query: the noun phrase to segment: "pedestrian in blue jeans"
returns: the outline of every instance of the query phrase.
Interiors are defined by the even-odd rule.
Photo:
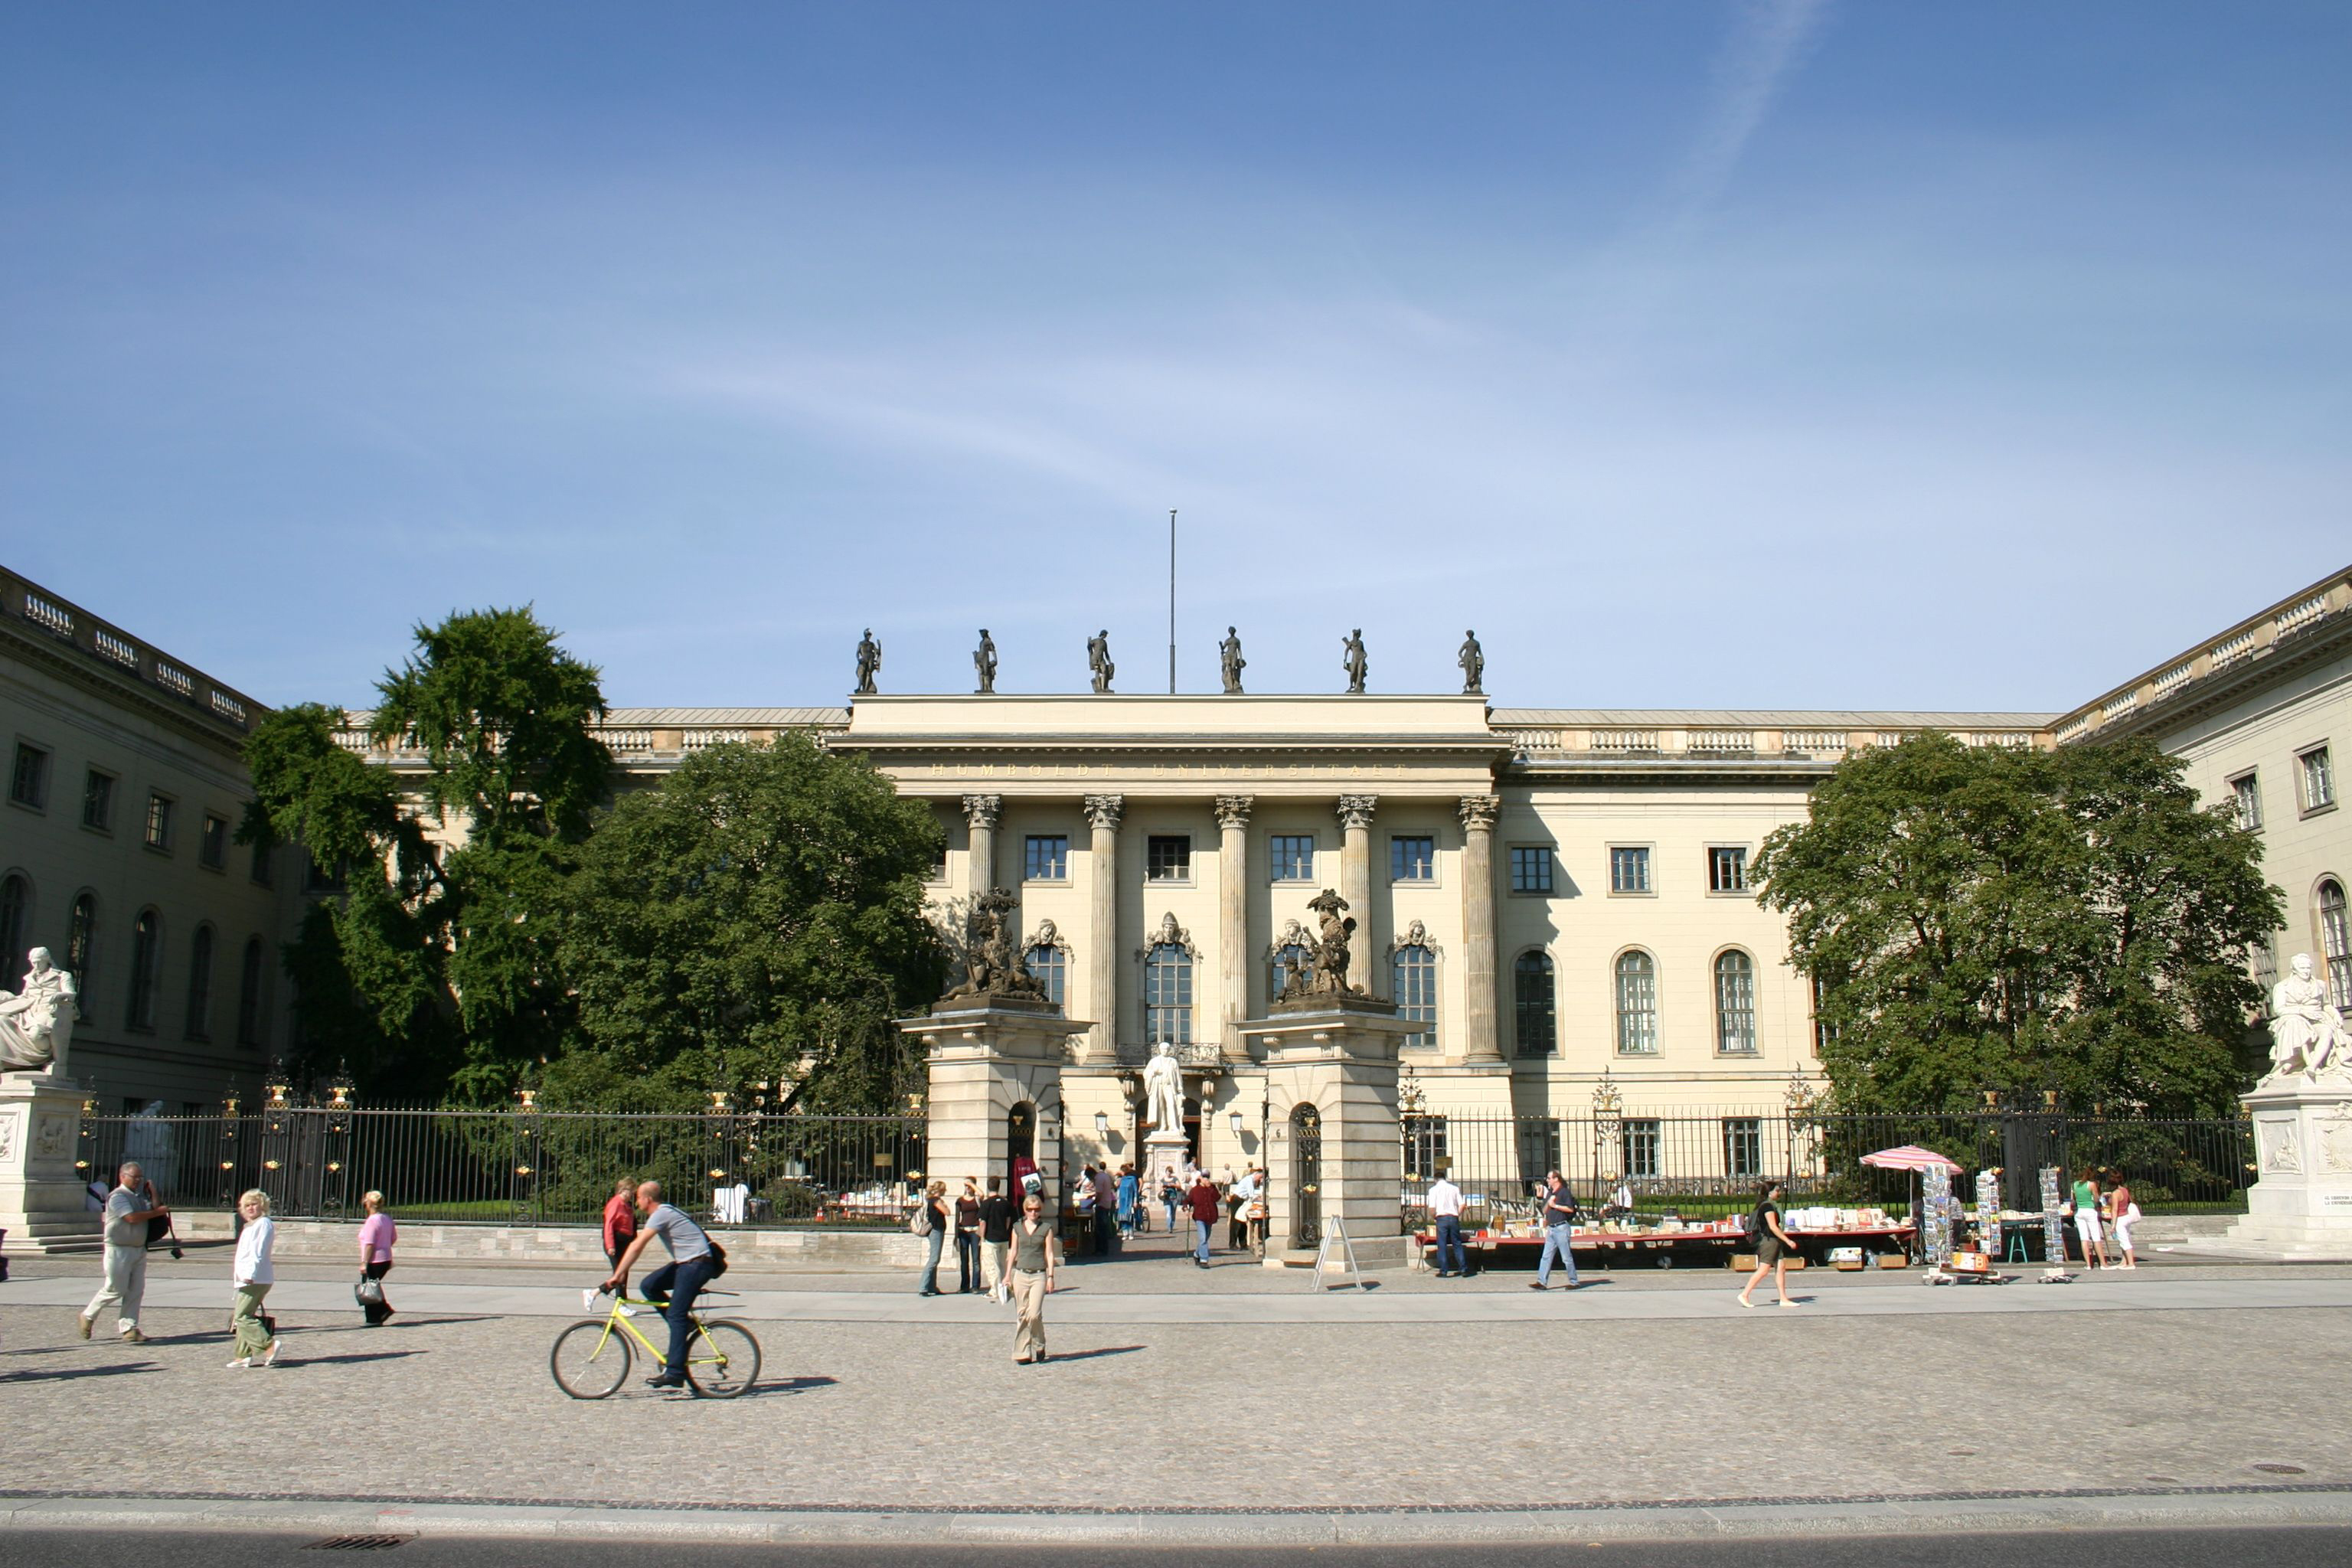
[[[636,1188],[636,1205],[646,1218],[602,1288],[608,1292],[620,1289],[640,1254],[656,1236],[660,1237],[672,1260],[645,1279],[642,1296],[662,1308],[670,1331],[667,1358],[660,1374],[646,1381],[649,1387],[676,1389],[687,1386],[686,1367],[692,1330],[692,1312],[695,1300],[715,1276],[719,1260],[707,1233],[680,1210],[663,1202],[660,1184],[647,1181]]]
[[[1204,1171],[1196,1174],[1194,1184],[1187,1197],[1188,1207],[1195,1226],[1196,1239],[1194,1260],[1198,1268],[1210,1268],[1209,1256],[1213,1227],[1221,1213],[1221,1202],[1215,1187]]]
[[[1580,1284],[1572,1251],[1573,1225],[1579,1207],[1559,1170],[1548,1173],[1540,1218],[1547,1235],[1539,1263],[1538,1279],[1529,1288],[1540,1290],[1547,1289],[1555,1257],[1564,1265],[1567,1278],[1564,1289],[1574,1290]]]
[[[1426,1205],[1432,1215],[1436,1234],[1437,1278],[1467,1277],[1466,1258],[1461,1239],[1460,1218],[1465,1204],[1464,1194],[1448,1177],[1441,1173],[1427,1190]]]

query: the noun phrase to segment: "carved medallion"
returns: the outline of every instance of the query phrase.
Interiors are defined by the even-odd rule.
[[[2299,1174],[2305,1170],[2294,1123],[2292,1118],[2268,1118],[2258,1120],[2256,1124],[2261,1152],[2261,1165],[2265,1173]]]

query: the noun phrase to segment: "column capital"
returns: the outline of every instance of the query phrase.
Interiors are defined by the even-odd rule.
[[[1459,813],[1465,830],[1475,833],[1490,832],[1496,824],[1501,803],[1498,795],[1491,794],[1464,795],[1459,802]]]
[[[1118,827],[1123,812],[1124,796],[1112,795],[1094,795],[1083,796],[1083,808],[1093,828],[1115,830]]]
[[[1002,806],[1002,796],[994,795],[968,795],[962,797],[963,808],[970,828],[993,830],[997,825]]]
[[[1378,796],[1370,795],[1348,795],[1338,797],[1337,813],[1344,830],[1368,829],[1378,805]]]
[[[1254,795],[1221,795],[1214,798],[1214,812],[1221,828],[1228,830],[1244,828],[1254,805]]]

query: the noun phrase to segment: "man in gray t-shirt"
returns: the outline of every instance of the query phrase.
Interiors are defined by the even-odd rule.
[[[663,1201],[660,1183],[647,1181],[636,1189],[636,1205],[646,1218],[603,1287],[607,1292],[620,1289],[641,1253],[656,1236],[660,1237],[672,1260],[648,1276],[641,1287],[643,1298],[661,1307],[671,1330],[665,1368],[648,1385],[664,1388],[686,1387],[685,1367],[694,1323],[691,1315],[695,1299],[715,1275],[718,1260],[709,1237],[698,1224],[679,1209]]]
[[[110,1193],[103,1210],[104,1283],[77,1321],[81,1338],[90,1338],[96,1318],[101,1309],[110,1304],[117,1310],[119,1329],[125,1342],[145,1342],[136,1323],[143,1296],[149,1221],[168,1215],[168,1208],[155,1200],[138,1163],[127,1163],[121,1168],[119,1184]]]

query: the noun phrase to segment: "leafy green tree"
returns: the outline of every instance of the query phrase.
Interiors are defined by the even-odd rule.
[[[1936,731],[1850,755],[1813,794],[1809,821],[1771,834],[1757,859],[1761,902],[1789,916],[1791,963],[1817,984],[1823,1062],[1841,1108],[1864,1111],[1965,1109],[1982,1089],[2058,1090],[2069,1105],[2170,1114],[2226,1113],[2244,1077],[2248,1011],[2262,1000],[2247,969],[2247,951],[2283,923],[2283,899],[2260,875],[2260,839],[2237,826],[2229,806],[2200,809],[2180,763],[2144,741],[2036,752],[1969,747]]]
[[[622,797],[584,847],[565,903],[561,950],[587,1046],[548,1068],[546,1104],[653,1110],[706,1105],[705,1089],[761,1079],[790,1084],[782,1103],[806,1110],[885,1110],[919,1082],[920,1067],[892,1024],[939,995],[945,955],[922,907],[921,886],[942,842],[934,814],[905,798],[866,762],[828,753],[803,733],[783,732],[771,745],[716,745],[689,759],[656,787]]]
[[[340,875],[339,893],[310,910],[286,961],[297,986],[313,1068],[346,1057],[371,1094],[484,1100],[499,1098],[529,1062],[560,1050],[571,1024],[571,1000],[555,967],[555,910],[596,807],[609,798],[612,757],[589,728],[605,710],[595,668],[567,655],[529,608],[466,612],[415,632],[416,653],[381,681],[370,736],[424,754],[422,773],[396,776],[336,744],[341,710],[313,703],[280,710],[257,725],[246,748],[257,795],[239,837],[297,843]]]

